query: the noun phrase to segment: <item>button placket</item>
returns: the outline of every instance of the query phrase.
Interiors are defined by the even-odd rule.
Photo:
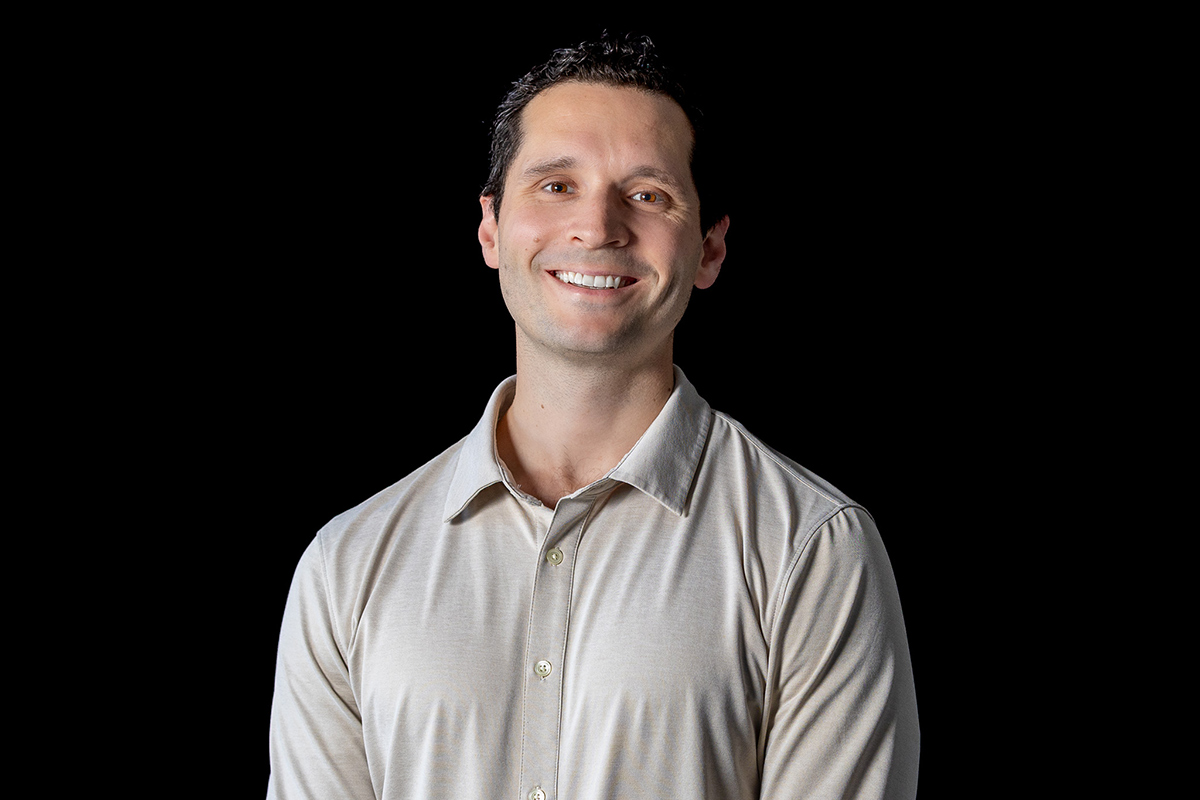
[[[592,506],[592,499],[563,499],[556,507],[543,546],[551,543],[538,563],[526,645],[527,669],[523,699],[523,735],[521,759],[521,783],[533,798],[538,791],[542,800],[554,797],[558,768],[559,727],[561,716],[563,671],[570,666],[563,664],[567,638],[574,564],[573,555]]]

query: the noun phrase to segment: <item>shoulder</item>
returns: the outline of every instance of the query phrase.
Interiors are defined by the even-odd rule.
[[[446,488],[452,478],[462,445],[461,441],[410,474],[328,521],[309,542],[296,567],[289,600],[301,616],[325,620],[346,653],[356,639],[359,621],[377,586],[386,585],[390,562],[394,555],[409,550],[414,542],[425,542],[439,531],[446,498]]]
[[[693,490],[692,512],[711,519],[720,518],[730,521],[748,553],[761,560],[765,569],[781,578],[794,567],[803,551],[820,538],[832,535],[836,547],[858,552],[866,539],[878,535],[869,512],[829,481],[762,442],[731,417],[715,410],[706,450]]]
[[[714,411],[706,458],[706,468],[710,468],[727,481],[735,480],[734,488],[745,493],[748,501],[769,504],[784,504],[794,510],[797,519],[816,523],[845,509],[862,508],[832,483],[766,444],[748,431],[743,425],[722,412]]]
[[[725,414],[715,412],[710,445],[713,457],[712,472],[721,475],[720,481],[710,478],[718,502],[734,505],[739,530],[755,560],[759,558],[773,599],[765,623],[768,631],[797,595],[812,596],[816,605],[835,596],[869,590],[883,598],[895,595],[894,579],[880,533],[870,513],[827,480],[762,442]]]
[[[429,521],[440,521],[447,493],[465,438],[406,476],[331,519],[319,530],[313,546],[320,551],[324,560],[343,564],[356,562],[389,545],[397,533],[407,528],[422,527]]]

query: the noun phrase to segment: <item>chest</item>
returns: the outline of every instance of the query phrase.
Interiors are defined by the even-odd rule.
[[[431,747],[474,739],[478,749],[523,754],[525,759],[552,758],[539,771],[551,770],[560,753],[610,748],[632,718],[672,740],[676,731],[723,731],[753,751],[768,655],[761,626],[762,598],[755,597],[737,534],[674,515],[635,490],[616,490],[600,497],[563,501],[553,513],[512,513],[499,504],[479,511],[470,529],[443,531],[390,559],[363,611],[352,657],[365,728],[391,747]]]

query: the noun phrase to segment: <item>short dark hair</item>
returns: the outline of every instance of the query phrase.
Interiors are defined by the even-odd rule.
[[[646,35],[625,34],[617,37],[605,32],[599,40],[581,43],[575,47],[555,50],[548,62],[533,69],[514,84],[497,109],[492,125],[490,174],[481,194],[493,196],[492,208],[498,218],[507,172],[522,143],[521,116],[523,110],[536,95],[559,83],[572,82],[634,87],[671,98],[683,109],[691,126],[693,139],[690,161],[693,181],[701,197],[700,218],[702,235],[706,233],[726,214],[718,191],[710,186],[709,168],[701,134],[705,127],[702,113],[692,96],[663,64],[651,39]]]

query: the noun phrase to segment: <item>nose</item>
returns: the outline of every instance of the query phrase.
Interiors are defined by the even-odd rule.
[[[622,247],[629,243],[630,235],[629,221],[627,216],[629,212],[620,193],[615,191],[596,191],[583,198],[575,205],[571,231],[573,240],[588,249],[598,249],[608,247]]]

